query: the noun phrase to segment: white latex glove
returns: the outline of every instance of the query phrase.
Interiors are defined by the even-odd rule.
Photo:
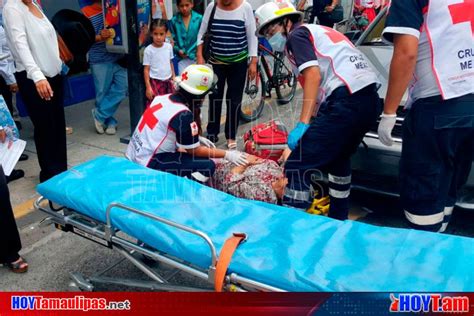
[[[234,150],[227,150],[224,159],[228,160],[228,161],[233,163],[236,165],[240,166],[244,166],[248,164],[247,158],[248,154]]]
[[[378,131],[379,139],[381,143],[387,146],[392,146],[394,141],[391,134],[396,122],[397,115],[395,114],[387,114],[383,113],[381,116],[381,120],[378,127]]]
[[[199,138],[200,144],[206,147],[211,148],[216,148],[215,144],[213,142],[206,138],[201,136],[199,136]]]

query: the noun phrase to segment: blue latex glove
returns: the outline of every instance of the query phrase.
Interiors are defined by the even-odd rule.
[[[298,142],[305,133],[309,127],[311,125],[300,122],[298,122],[296,126],[290,133],[288,137],[288,145],[291,150],[295,149],[298,143]]]

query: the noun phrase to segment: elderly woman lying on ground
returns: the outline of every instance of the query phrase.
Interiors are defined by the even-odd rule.
[[[283,168],[277,162],[270,160],[258,158],[254,156],[250,156],[248,165],[244,166],[238,166],[221,159],[215,161],[216,169],[211,181],[211,185],[218,190],[231,194],[237,197],[277,204],[281,200],[287,183],[287,179],[284,175]],[[284,162],[289,154],[289,150],[283,153],[280,163]]]

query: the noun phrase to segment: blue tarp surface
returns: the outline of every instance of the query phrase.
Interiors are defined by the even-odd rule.
[[[38,186],[38,192],[50,200],[73,209],[83,214],[104,222],[106,209],[110,203],[117,202],[151,213],[204,232],[210,236],[219,252],[225,240],[235,232],[245,232],[249,239],[235,251],[229,270],[245,277],[286,290],[295,291],[383,291],[400,292],[417,291],[440,292],[474,291],[474,239],[405,229],[383,228],[352,221],[339,221],[320,216],[311,215],[293,209],[237,198],[189,180],[165,173],[145,168],[121,158],[102,156],[63,173]],[[209,248],[200,238],[124,210],[116,209],[112,212],[113,226],[155,248],[204,268],[208,268],[211,262]]]

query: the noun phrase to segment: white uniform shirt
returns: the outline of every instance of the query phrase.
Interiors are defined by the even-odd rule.
[[[474,93],[474,42],[472,21],[463,21],[465,10],[472,10],[472,6],[466,2],[454,0],[433,1],[425,0],[392,0],[383,35],[384,39],[391,42],[394,34],[400,34],[411,35],[419,39],[417,61],[414,75],[410,89],[410,98],[407,105],[418,99],[441,95],[446,99],[467,94]]]

